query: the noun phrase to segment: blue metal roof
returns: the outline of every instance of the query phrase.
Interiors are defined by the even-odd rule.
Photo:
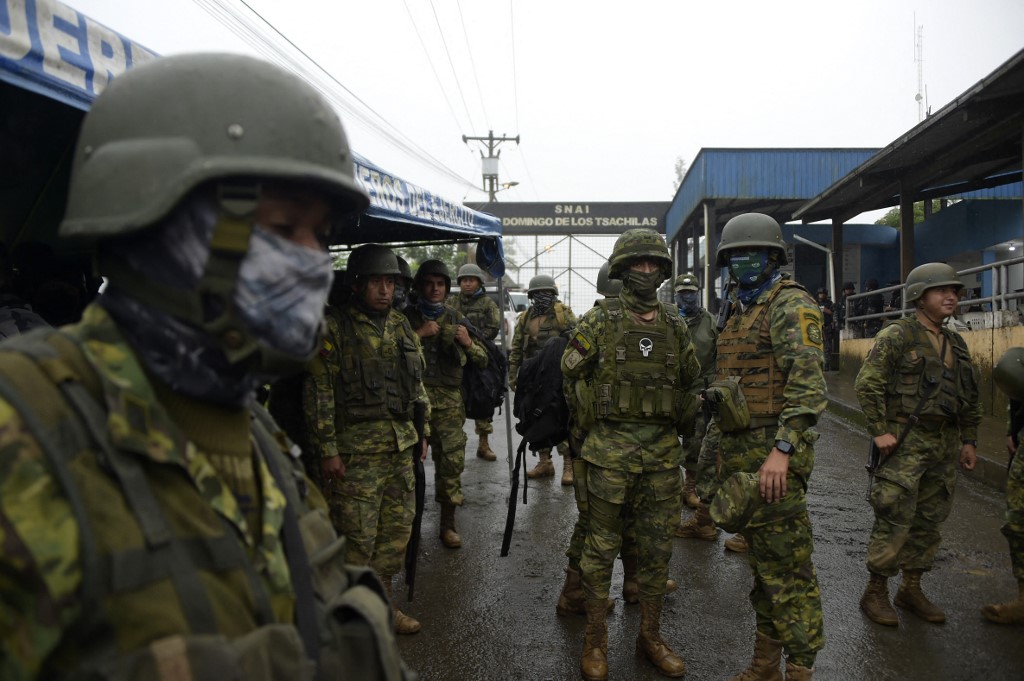
[[[684,223],[690,221],[705,199],[723,200],[734,207],[742,203],[754,204],[750,210],[763,210],[763,204],[777,204],[784,215],[775,215],[783,221],[789,220],[796,206],[788,207],[790,201],[799,205],[818,194],[875,154],[879,149],[843,148],[818,149],[800,148],[778,149],[755,148],[751,149],[712,148],[699,150],[677,192],[666,215],[666,232],[668,240],[672,241]]]

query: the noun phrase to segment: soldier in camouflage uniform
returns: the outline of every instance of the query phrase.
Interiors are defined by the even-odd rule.
[[[826,405],[823,359],[822,317],[816,302],[802,286],[786,279],[778,269],[786,263],[786,252],[779,224],[769,216],[752,212],[734,217],[724,226],[717,254],[718,266],[727,267],[736,285],[734,311],[719,336],[717,348],[717,396],[733,395],[727,404],[737,405],[741,393],[748,409],[727,409],[719,399],[715,419],[721,462],[718,480],[724,481],[736,472],[757,473],[765,508],[742,530],[749,546],[748,559],[755,578],[750,596],[758,624],[752,665],[735,680],[778,679],[782,650],[786,651],[786,679],[811,679],[816,652],[824,646],[823,621],[819,588],[812,559],[813,541],[805,496],[814,461],[813,443],[819,435],[812,429]]]
[[[455,509],[464,502],[461,484],[467,438],[463,429],[466,418],[461,388],[463,368],[467,362],[481,368],[488,364],[487,350],[470,336],[466,327],[458,323],[462,316],[444,302],[450,292],[451,279],[447,266],[440,260],[428,260],[421,264],[414,279],[414,287],[417,294],[416,304],[406,309],[405,313],[422,344],[426,363],[423,380],[431,406],[429,442],[431,455],[435,465],[435,498],[441,505],[439,537],[446,548],[460,548],[461,542],[454,521]]]
[[[869,499],[876,515],[866,554],[870,580],[859,605],[868,617],[881,625],[897,626],[899,619],[889,600],[887,581],[902,569],[902,581],[894,603],[933,623],[945,622],[945,614],[925,596],[920,587],[922,574],[931,569],[940,541],[940,527],[950,512],[958,462],[966,471],[975,469],[978,424],[982,416],[977,372],[963,338],[942,323],[955,312],[962,283],[951,266],[941,263],[928,263],[913,269],[907,277],[907,303],[916,306],[915,315],[892,322],[876,335],[875,342],[856,378],[855,387],[871,435],[882,456]],[[917,423],[911,427],[909,420],[917,412]],[[905,438],[898,445],[897,432]]]
[[[580,319],[561,362],[565,379],[575,383],[578,426],[588,433],[582,445],[582,457],[587,463],[585,492],[589,513],[589,524],[580,565],[586,602],[587,624],[581,664],[584,679],[607,679],[607,602],[613,565],[620,548],[626,518],[635,525],[641,619],[638,647],[663,675],[678,677],[686,673],[683,661],[660,636],[660,619],[672,549],[671,532],[678,520],[681,502],[680,465],[683,457],[678,435],[692,428],[695,400],[687,389],[700,372],[688,331],[675,308],[657,301],[657,286],[671,274],[671,260],[661,235],[649,229],[631,229],[618,238],[610,261],[609,275],[624,282],[620,298],[600,301]]]
[[[371,244],[354,248],[348,260],[346,277],[353,294],[347,304],[327,315],[327,330],[318,354],[308,367],[303,399],[310,445],[321,461],[321,474],[335,527],[346,539],[346,563],[373,567],[391,597],[393,576],[401,570],[415,512],[413,458],[427,453],[413,424],[414,402],[429,406],[422,381],[423,361],[421,347],[405,316],[392,308],[395,281],[402,273],[394,252],[385,247]],[[421,630],[420,622],[399,610],[392,597],[396,634],[414,634]]]
[[[376,641],[357,651],[378,678],[402,677],[382,588],[368,569],[346,569],[320,493],[301,474],[291,445],[253,398],[257,386],[301,367],[313,356],[331,281],[331,219],[365,209],[369,200],[356,181],[344,130],[330,106],[312,87],[275,66],[245,56],[201,54],[158,58],[113,79],[86,114],[76,147],[62,235],[93,240],[107,288],[76,325],[24,335],[0,345],[0,514],[4,548],[0,555],[0,677],[5,679],[152,678],[160,677],[278,679],[340,678],[355,664],[349,633],[336,616],[354,599],[371,624],[361,629]]]
[[[1006,603],[985,605],[981,610],[982,615],[989,621],[1000,624],[1024,624],[1024,456],[1018,456],[1021,435],[1024,430],[1024,348],[1016,347],[1008,350],[997,363],[993,371],[993,379],[1003,392],[1009,396],[1007,446],[1009,458],[1009,467],[1006,492],[1007,506],[1002,532],[1008,541],[1013,575],[1018,583],[1018,595],[1016,600]]]
[[[502,315],[496,304],[486,293],[483,280],[484,272],[477,265],[465,264],[458,270],[457,283],[460,289],[458,293],[452,293],[448,298],[448,304],[462,316],[468,319],[488,341],[493,341],[498,335],[502,321]],[[489,444],[488,437],[493,431],[492,419],[476,419],[475,424],[475,431],[479,439],[476,457],[489,461],[496,461],[496,456]]]
[[[515,392],[519,369],[525,360],[532,358],[547,340],[571,330],[576,324],[576,318],[571,309],[557,299],[557,287],[553,278],[547,275],[537,275],[530,280],[528,291],[532,306],[518,315],[509,356],[509,386]],[[551,456],[551,447],[538,450],[539,462],[527,474],[530,479],[553,476],[555,471]],[[563,471],[561,483],[568,486],[573,484],[571,454],[567,443],[560,443],[557,448],[563,456]]]

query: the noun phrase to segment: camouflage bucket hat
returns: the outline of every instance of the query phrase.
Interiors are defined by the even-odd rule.
[[[724,481],[710,505],[710,514],[716,525],[729,532],[740,532],[747,526],[755,512],[763,503],[759,488],[759,473],[738,472],[733,474]]]

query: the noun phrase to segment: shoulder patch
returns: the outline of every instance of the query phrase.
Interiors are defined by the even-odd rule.
[[[591,342],[581,333],[577,332],[572,338],[569,343],[571,347],[582,355],[581,359],[587,356],[593,347]]]
[[[324,357],[330,354],[334,349],[333,344],[325,337],[323,340],[321,347],[319,351],[320,356]]]
[[[815,347],[824,351],[823,342],[823,336],[821,327],[820,312],[816,309],[812,310],[806,309],[802,309],[798,311],[801,331],[801,339],[804,345]]]

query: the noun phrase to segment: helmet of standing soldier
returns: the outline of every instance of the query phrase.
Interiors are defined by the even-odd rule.
[[[185,195],[201,184],[227,178],[272,179],[314,185],[330,195],[340,212],[360,212],[368,206],[368,196],[355,180],[353,158],[344,129],[332,107],[311,85],[277,66],[248,56],[224,54],[190,54],[159,58],[139,66],[112,80],[85,116],[75,150],[66,213],[59,232],[66,237],[97,237],[129,233],[148,227],[169,213]]]
[[[709,512],[716,525],[730,532],[740,532],[747,526],[754,514],[763,504],[759,486],[759,473],[738,472],[729,476],[722,484],[709,506]]]
[[[674,284],[674,288],[675,292],[686,291],[699,291],[698,281],[695,275],[687,273],[676,277]]]
[[[956,272],[950,265],[943,263],[926,263],[915,268],[908,274],[906,282],[906,302],[910,303],[918,300],[927,289],[945,286],[964,287]]]
[[[999,388],[1010,398],[1020,401],[1024,401],[1024,347],[1012,347],[1006,351],[993,368],[993,380]]]
[[[460,283],[463,278],[471,277],[479,279],[480,288],[486,291],[484,284],[484,279],[485,275],[482,269],[474,264],[468,263],[460,267],[455,282]]]
[[[402,257],[396,254],[397,259],[400,272],[400,276],[404,279],[407,286],[411,285],[413,281],[413,277],[409,262]]]
[[[628,270],[632,262],[639,259],[650,259],[657,262],[665,279],[671,276],[672,261],[663,237],[656,231],[645,228],[634,228],[626,231],[617,238],[609,262],[609,276],[614,279],[622,279],[622,275]]]
[[[600,268],[597,277],[596,289],[599,294],[606,297],[618,297],[622,289],[622,281],[619,279],[614,279],[609,276],[610,263],[606,261]]]
[[[396,255],[390,248],[375,244],[366,244],[353,249],[349,257],[346,272],[346,279],[351,284],[355,284],[360,277],[387,275],[401,276],[402,272]]]
[[[734,217],[727,222],[723,229],[716,253],[716,262],[720,268],[728,265],[728,252],[734,250],[773,250],[778,252],[777,263],[784,266],[787,262],[786,248],[779,223],[772,217],[759,213],[746,213]]]
[[[536,275],[530,279],[527,292],[530,295],[538,291],[549,290],[553,292],[557,295],[558,290],[554,278],[548,275]]]
[[[444,278],[446,286],[446,294],[451,290],[451,276],[448,267],[442,260],[432,259],[423,262],[419,267],[414,278],[414,287],[418,288],[426,275],[436,275]]]

